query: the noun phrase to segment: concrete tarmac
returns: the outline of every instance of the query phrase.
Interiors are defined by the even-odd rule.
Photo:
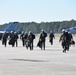
[[[14,47],[7,45],[7,47],[5,47],[1,44],[1,40],[0,43],[0,75],[76,75],[76,46],[71,46],[69,51],[68,51],[65,53],[62,52],[63,50],[61,46],[61,43],[59,43],[59,37],[57,37],[54,39],[54,43],[52,46],[49,42],[48,38],[46,38],[46,48],[45,50],[41,50],[38,46],[37,48],[38,39],[37,37],[34,41],[34,50],[29,51],[31,50],[29,48],[27,51],[26,47],[23,47],[22,44],[21,40],[18,40],[18,47]],[[76,41],[76,37],[74,37],[75,42]]]

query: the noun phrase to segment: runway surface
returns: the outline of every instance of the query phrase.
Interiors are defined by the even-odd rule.
[[[7,45],[6,49],[1,43],[1,40],[0,43],[0,75],[76,75],[76,46],[71,46],[69,51],[68,51],[65,53],[62,52],[63,48],[62,50],[61,43],[59,43],[59,37],[57,37],[54,39],[54,43],[52,46],[49,42],[48,38],[46,38],[46,48],[45,50],[41,50],[38,46],[37,48],[38,39],[37,37],[34,41],[34,50],[30,51],[30,49],[27,50],[26,47],[23,47],[22,44],[21,40],[18,41],[18,47],[12,47],[8,45]],[[76,41],[76,37],[74,37],[75,42]]]

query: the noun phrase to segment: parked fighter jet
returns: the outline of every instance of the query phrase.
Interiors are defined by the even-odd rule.
[[[19,34],[21,32],[17,29],[18,27],[18,22],[10,22],[10,24],[9,22],[3,30],[0,30],[0,39],[1,39],[4,32],[8,33],[7,34],[11,33],[11,31],[15,32]]]
[[[72,34],[76,34],[76,27],[70,27],[72,28],[63,29],[62,32],[64,30],[70,32]]]

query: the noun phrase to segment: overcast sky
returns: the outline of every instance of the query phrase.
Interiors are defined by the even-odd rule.
[[[68,20],[75,19],[76,21],[76,0],[0,0],[0,24],[4,24],[5,23],[17,21],[20,22],[31,22],[33,21],[38,23],[43,22],[59,21]]]

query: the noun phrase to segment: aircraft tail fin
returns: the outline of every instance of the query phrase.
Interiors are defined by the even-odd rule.
[[[18,23],[19,22],[11,22],[8,24],[7,25],[4,30],[5,31],[9,31],[7,32],[14,31],[14,32],[17,31]]]

